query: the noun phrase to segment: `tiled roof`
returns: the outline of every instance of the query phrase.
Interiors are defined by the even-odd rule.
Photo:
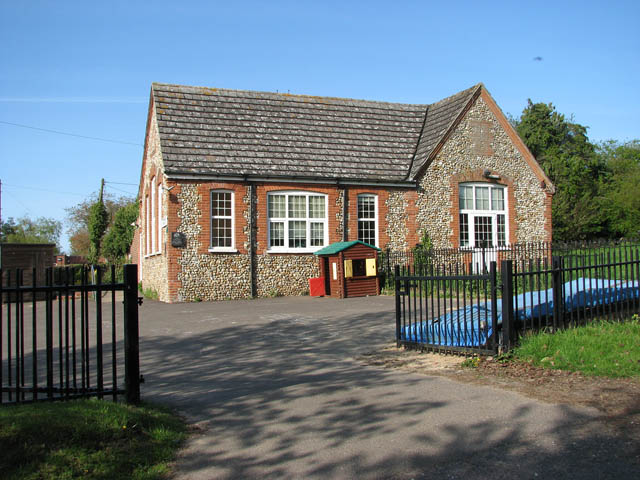
[[[401,182],[412,179],[470,99],[477,86],[431,105],[416,105],[334,98],[170,85],[153,83],[152,89],[166,175],[288,177],[373,182]]]
[[[427,114],[422,134],[419,141],[411,171],[411,177],[414,178],[426,163],[436,147],[444,138],[446,134],[453,125],[474,95],[479,91],[481,85],[477,85],[433,104],[428,107]]]

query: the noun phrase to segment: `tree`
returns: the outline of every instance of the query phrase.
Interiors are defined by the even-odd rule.
[[[0,242],[7,242],[7,237],[16,233],[16,229],[17,227],[15,221],[12,217],[9,217],[8,221],[1,223],[0,228]]]
[[[88,230],[90,208],[98,201],[98,193],[96,195],[83,201],[77,205],[66,209],[67,215],[67,230],[69,237],[72,255],[79,255],[87,257],[89,254],[89,228]],[[133,198],[124,196],[116,198],[106,192],[103,196],[103,202],[108,214],[110,222],[114,219],[117,211],[135,200]]]
[[[103,194],[104,180],[103,180],[98,200],[90,207],[89,212],[88,224],[89,238],[89,252],[88,257],[89,263],[95,264],[99,261],[101,252],[101,242],[109,224],[109,216],[103,201]]]
[[[60,242],[60,237],[62,230],[62,223],[52,218],[40,217],[34,220],[26,216],[20,218],[16,221],[11,217],[5,222],[3,222],[0,228],[0,241],[8,243],[56,243],[56,250]]]
[[[103,251],[106,258],[112,263],[121,263],[129,252],[133,237],[135,228],[133,224],[136,220],[138,216],[138,202],[134,201],[122,208],[116,213],[113,223],[103,241]]]
[[[602,180],[606,175],[606,165],[596,153],[595,146],[589,141],[586,127],[568,120],[562,114],[558,113],[552,104],[533,103],[530,99],[519,120],[515,121],[518,133],[556,187],[557,192],[553,200],[552,209],[554,238],[565,241],[596,237],[606,235],[606,220],[603,214],[600,188]]]
[[[607,164],[608,174],[603,187],[603,210],[606,216],[609,230],[614,237],[640,237],[640,140],[634,140],[623,144],[610,140],[599,145],[597,150],[602,159]]]

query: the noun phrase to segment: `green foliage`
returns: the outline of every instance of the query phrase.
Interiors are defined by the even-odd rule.
[[[640,237],[640,139],[621,144],[612,140],[598,145],[598,153],[608,167],[608,175],[603,185],[602,192],[604,199],[603,210],[608,222],[608,228],[611,234],[616,237]]]
[[[22,405],[0,408],[0,477],[6,479],[47,479],[70,478],[148,479],[165,477],[170,471],[169,464],[186,438],[186,427],[180,419],[164,409],[148,405],[136,407],[106,401],[90,400]]]
[[[138,203],[134,201],[129,204],[121,208],[116,212],[113,223],[110,228],[103,241],[103,253],[110,263],[122,264],[128,253],[134,236],[135,227],[131,224],[135,222],[138,216]]]
[[[587,375],[617,377],[640,377],[640,323],[635,317],[624,323],[601,322],[553,333],[539,333],[526,336],[514,353],[514,358],[523,361],[532,362],[545,368],[579,371]]]
[[[52,243],[59,244],[62,230],[62,223],[53,219],[42,217],[33,220],[26,216],[20,218],[16,221],[11,217],[5,222],[3,222],[0,228],[0,241],[8,243]]]
[[[66,222],[67,226],[67,232],[70,236],[71,254],[88,257],[90,245],[88,226],[91,206],[98,201],[98,195],[95,195],[90,198],[83,201],[75,206],[65,209],[67,216]],[[116,198],[106,192],[103,197],[103,202],[108,214],[110,223],[114,219],[117,211],[135,201],[134,198],[124,196]]]
[[[152,288],[143,288],[141,283],[140,285],[139,283],[139,290],[142,294],[144,298],[155,300],[158,300],[159,296],[157,292],[157,291]]]
[[[461,364],[462,367],[467,368],[477,368],[480,362],[480,361],[479,357],[475,356],[471,357],[469,357],[464,360]]]
[[[640,140],[621,143],[611,140],[596,146],[589,141],[586,127],[575,123],[556,111],[552,104],[534,103],[530,101],[519,119],[511,119],[521,137],[557,188],[552,207],[554,239],[562,241],[582,240],[597,237],[619,238],[624,237],[636,237],[640,235],[640,176]]]
[[[101,243],[105,232],[109,224],[109,216],[101,197],[90,207],[88,224],[89,238],[90,243],[88,259],[90,263],[97,263],[99,260],[101,252]]]
[[[426,231],[424,231],[420,243],[416,245],[413,249],[413,256],[415,265],[419,265],[425,267],[432,264],[433,244]]]
[[[557,112],[552,104],[534,103],[530,100],[516,124],[518,133],[556,187],[557,191],[552,204],[553,228],[554,239],[566,241],[597,237],[606,235],[606,221],[601,207],[603,202],[600,193],[601,182],[606,173],[606,164],[596,152],[595,146],[588,139],[586,127],[568,120],[561,114]]]

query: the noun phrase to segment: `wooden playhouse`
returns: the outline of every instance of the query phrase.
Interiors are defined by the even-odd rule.
[[[320,279],[310,279],[311,295],[325,295],[340,298],[374,295],[378,295],[380,290],[380,281],[377,271],[378,253],[381,249],[358,240],[353,241],[336,242],[314,253],[319,257]]]

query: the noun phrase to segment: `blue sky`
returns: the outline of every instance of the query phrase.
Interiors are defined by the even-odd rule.
[[[140,173],[150,84],[156,82],[414,103],[431,103],[482,81],[504,112],[518,117],[528,100],[554,103],[559,111],[588,127],[591,141],[613,139],[624,141],[640,137],[640,1],[578,2],[508,2],[346,1],[193,1],[25,2],[0,0],[0,179],[2,183],[2,218],[23,216],[65,219],[65,208],[73,206],[98,190],[101,178],[106,178],[107,191],[115,195],[134,194]],[[22,127],[15,124],[77,135],[73,136]],[[108,139],[119,143],[80,137]]]

